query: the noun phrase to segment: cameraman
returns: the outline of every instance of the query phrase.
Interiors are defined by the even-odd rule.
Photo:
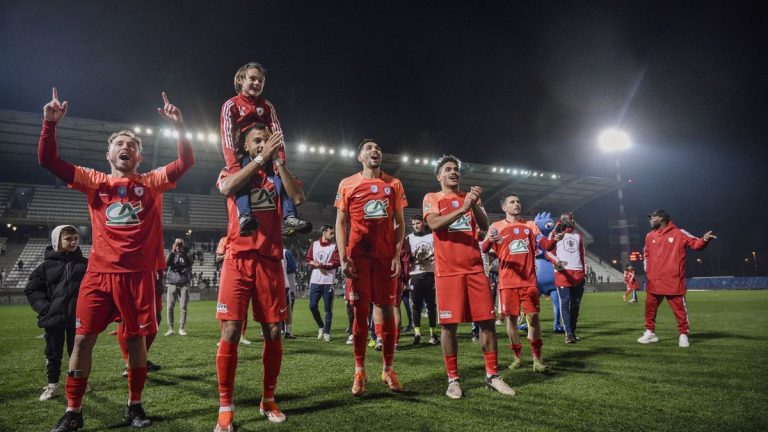
[[[181,238],[177,238],[174,243],[166,261],[167,269],[166,281],[167,289],[167,320],[169,329],[164,336],[170,336],[175,334],[173,327],[174,319],[174,310],[177,299],[180,297],[181,302],[180,306],[181,314],[178,334],[184,337],[187,333],[185,327],[187,316],[189,297],[188,293],[191,276],[192,261],[184,247],[184,243]]]

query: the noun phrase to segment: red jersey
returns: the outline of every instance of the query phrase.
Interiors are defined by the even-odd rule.
[[[435,269],[435,275],[439,277],[484,272],[482,257],[478,241],[478,227],[471,209],[447,227],[433,232],[434,241]],[[466,192],[462,192],[458,194],[446,194],[442,192],[426,193],[423,202],[423,214],[425,222],[429,214],[445,215],[452,212],[463,205]]]
[[[686,291],[685,278],[685,249],[690,248],[696,250],[702,250],[707,246],[708,242],[694,236],[676,226],[672,221],[664,228],[656,229],[649,232],[646,237],[644,252],[644,262],[646,273],[648,293],[662,295],[685,295]]]
[[[624,275],[624,279],[627,286],[627,289],[638,289],[639,287],[639,283],[637,280],[636,275],[634,270],[625,270]]]
[[[340,182],[334,205],[338,209],[349,214],[350,224],[350,229],[346,252],[348,257],[383,258],[393,258],[396,244],[394,222],[395,210],[407,208],[407,201],[402,184],[399,179],[382,172],[379,178],[369,179],[358,173],[344,179]]]
[[[556,246],[556,242],[547,240],[533,221],[519,219],[515,222],[510,222],[505,219],[496,222],[491,225],[489,230],[496,229],[502,238],[501,242],[497,243],[487,241],[483,242],[483,251],[494,250],[499,261],[499,280],[498,285],[499,289],[531,287],[537,285],[537,279],[535,261],[535,256],[539,245],[545,250],[552,249]]]
[[[265,257],[279,261],[283,258],[282,223],[282,204],[273,182],[274,176],[265,175],[263,170],[260,175],[252,177],[250,185],[251,190],[250,195],[251,213],[258,221],[258,227],[251,236],[241,237],[239,232],[238,210],[234,195],[227,196],[228,224],[226,250],[226,258],[236,256],[242,252],[255,252]],[[225,168],[221,172],[217,184],[220,185],[222,180],[240,169],[230,170]]]
[[[282,131],[274,106],[268,100],[260,97],[255,99],[239,94],[224,102],[221,110],[220,123],[221,143],[225,161],[227,167],[240,166],[240,161],[236,153],[243,150],[236,147],[241,128],[255,122],[265,123],[273,133]]]
[[[124,178],[119,178],[86,168],[75,166],[74,181],[68,186],[86,194],[93,232],[93,244],[89,258],[88,271],[102,273],[118,273],[152,271],[160,268],[159,261],[163,254],[162,205],[162,193],[175,187],[175,183],[169,181],[164,167],[142,174],[137,174]]]

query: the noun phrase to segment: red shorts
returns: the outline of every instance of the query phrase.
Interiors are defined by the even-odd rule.
[[[238,321],[246,321],[249,300],[253,304],[252,312],[254,320],[261,323],[277,323],[286,319],[288,314],[286,300],[285,283],[281,261],[264,257],[254,252],[249,253],[241,253],[234,257],[224,259],[222,266],[216,316],[217,320]]]
[[[399,304],[398,286],[398,277],[391,277],[392,272],[391,267],[392,260],[385,258],[355,258],[353,262],[358,277],[354,279],[349,279],[347,298],[353,305],[358,304],[366,304],[373,303],[378,306],[386,306]]]
[[[81,283],[77,302],[76,315],[76,334],[99,334],[112,322],[118,319],[122,322],[125,336],[129,338],[150,335],[157,332],[158,324],[156,320],[156,298],[155,293],[156,271],[146,271],[144,272],[116,273],[105,273],[87,272]]]
[[[486,275],[480,271],[475,273],[450,276],[435,277],[435,283],[439,324],[449,324],[484,321],[495,319],[495,313],[490,284]]]
[[[521,305],[525,314],[540,313],[539,291],[537,286],[528,286],[530,287],[510,288],[499,290],[500,294],[500,306],[501,310],[500,315],[505,316],[519,316]]]

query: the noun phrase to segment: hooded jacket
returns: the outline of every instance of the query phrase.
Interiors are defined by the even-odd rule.
[[[644,262],[647,279],[647,292],[651,294],[664,295],[686,295],[685,272],[685,249],[702,250],[709,243],[677,227],[671,220],[666,227],[652,230],[646,236],[644,252]]]
[[[75,321],[75,315],[76,305],[80,284],[86,272],[88,260],[83,256],[79,246],[74,252],[59,251],[58,247],[60,230],[68,225],[63,225],[55,228],[52,233],[52,246],[48,246],[45,251],[44,261],[37,266],[30,276],[24,292],[34,311],[38,313],[38,326],[42,328],[73,326]]]

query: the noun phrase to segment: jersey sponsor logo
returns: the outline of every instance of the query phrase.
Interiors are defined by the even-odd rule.
[[[218,303],[217,306],[217,313],[226,313],[228,312],[228,308],[226,304]]]
[[[279,308],[278,313],[282,313],[286,311],[287,309],[287,307],[285,306],[283,306]]]
[[[440,310],[439,313],[439,318],[442,319],[448,319],[452,318],[452,311],[448,310]]]
[[[364,214],[364,219],[370,219],[385,218],[388,216],[387,211],[388,203],[389,205],[388,199],[384,199],[382,200],[373,200],[366,202],[363,208]]]
[[[265,111],[263,107],[256,107],[256,112],[258,116],[263,116]]]
[[[148,323],[142,324],[139,325],[140,330],[141,329],[145,328],[151,325],[153,323],[151,322]]]
[[[139,186],[134,189],[135,194],[139,197],[142,197],[144,194],[144,188],[140,186]]]
[[[276,206],[273,199],[276,193],[273,189],[261,188],[256,188],[251,190],[251,209],[255,211],[265,211],[274,210]]]
[[[471,231],[472,229],[470,223],[471,220],[469,214],[464,214],[450,225],[448,228],[448,232],[462,231]]]
[[[508,248],[510,254],[525,254],[529,253],[529,238],[523,239],[515,239],[511,241]]]
[[[120,203],[116,202],[108,206],[106,210],[106,215],[107,219],[106,224],[109,226],[125,226],[138,225],[140,221],[138,214],[142,209],[141,202],[133,203],[128,202],[124,203]]]

